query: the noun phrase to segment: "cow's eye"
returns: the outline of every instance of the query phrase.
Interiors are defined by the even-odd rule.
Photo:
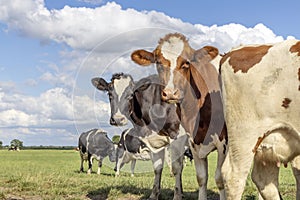
[[[187,61],[183,63],[181,67],[184,69],[186,69],[190,67],[190,63],[191,62]]]

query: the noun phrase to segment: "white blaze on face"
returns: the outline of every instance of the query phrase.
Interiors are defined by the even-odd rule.
[[[170,75],[166,88],[169,88],[174,89],[173,79],[174,77],[174,70],[176,69],[177,63],[177,59],[181,54],[184,48],[184,43],[181,38],[175,37],[171,37],[168,41],[164,41],[164,42],[162,45],[161,50],[162,54],[165,59],[169,60],[170,64]]]
[[[127,78],[115,79],[114,80],[114,87],[120,101],[120,98],[125,90],[126,88],[129,84],[131,80],[128,76]]]
[[[130,77],[126,77],[128,78],[114,79],[114,86],[116,93],[118,97],[118,102],[119,102],[121,97],[127,86],[129,86],[131,79]],[[122,115],[119,109],[118,110],[116,114],[117,115]]]

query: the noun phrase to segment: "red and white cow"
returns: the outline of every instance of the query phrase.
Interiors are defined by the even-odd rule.
[[[278,188],[278,179],[279,167],[282,162],[286,166],[288,162],[292,161],[292,168],[297,181],[297,199],[299,200],[300,196],[299,192],[300,188],[299,182],[300,178],[300,161],[298,156],[300,153],[300,41],[294,40],[288,40],[275,44],[242,46],[227,53],[222,59],[220,63],[221,67],[220,69],[222,80],[222,89],[224,104],[224,111],[228,132],[229,147],[227,155],[222,168],[222,172],[224,179],[227,199],[241,199],[246,179],[251,167],[252,161],[254,160],[252,175],[252,179],[258,188],[263,198],[275,200],[280,199]]]
[[[161,83],[164,85],[161,96],[164,101],[178,104],[180,109],[180,119],[182,124],[186,131],[190,136],[190,146],[193,154],[199,188],[199,199],[207,199],[207,188],[208,170],[207,157],[210,152],[217,149],[218,153],[218,162],[215,176],[215,180],[220,192],[220,199],[225,199],[225,194],[222,176],[221,175],[221,166],[225,158],[227,139],[226,127],[224,122],[223,109],[220,92],[219,75],[214,65],[219,62],[221,58],[218,54],[218,50],[212,46],[207,46],[198,50],[193,49],[188,43],[187,39],[179,33],[169,34],[160,40],[158,45],[152,53],[145,50],[138,50],[133,52],[131,56],[133,61],[142,66],[148,66],[155,62]]]

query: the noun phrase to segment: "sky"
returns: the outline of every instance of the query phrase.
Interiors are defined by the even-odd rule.
[[[0,0],[0,141],[7,146],[14,139],[22,140],[25,146],[38,145],[72,145],[76,146],[80,133],[95,128],[100,128],[108,132],[109,136],[120,134],[126,127],[110,127],[109,122],[110,110],[107,94],[96,90],[92,85],[90,80],[94,77],[102,77],[109,81],[112,75],[117,72],[129,73],[136,80],[156,72],[153,68],[146,69],[137,66],[130,59],[130,53],[134,50],[144,48],[152,51],[161,37],[170,32],[179,32],[184,34],[189,40],[192,47],[196,49],[206,45],[212,45],[218,48],[220,53],[224,53],[235,47],[243,44],[272,43],[292,38],[300,38],[300,30],[299,26],[300,12],[296,9],[300,8],[300,2],[295,0],[287,1],[260,0],[246,1],[231,0],[227,1],[205,1],[193,0],[189,1],[159,0],[119,0],[113,1],[95,0]]]

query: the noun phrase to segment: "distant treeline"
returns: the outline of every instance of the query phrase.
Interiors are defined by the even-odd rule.
[[[36,150],[51,149],[56,150],[72,150],[78,148],[75,146],[24,146],[20,149],[22,150],[26,150],[27,148],[27,150],[31,149]]]

